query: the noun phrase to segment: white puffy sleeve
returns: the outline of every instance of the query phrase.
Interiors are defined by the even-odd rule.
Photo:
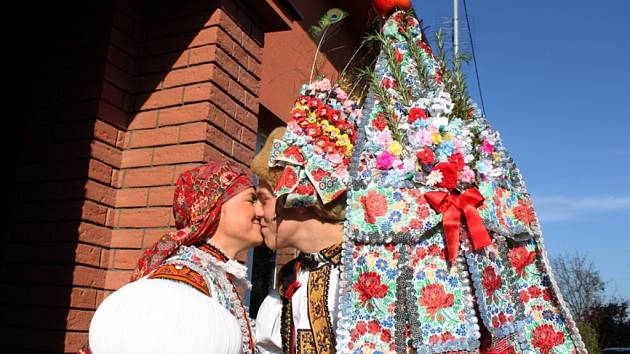
[[[282,353],[281,328],[282,300],[277,292],[274,291],[268,295],[260,306],[256,319],[256,345],[261,354]]]
[[[240,353],[242,336],[239,324],[235,317],[231,314],[215,300],[184,284],[162,279],[142,279],[126,285],[107,297],[99,307],[92,320],[89,331],[89,342],[92,353],[98,354],[154,353],[227,354]]]

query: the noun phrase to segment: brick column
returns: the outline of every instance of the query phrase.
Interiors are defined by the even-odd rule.
[[[219,1],[152,2],[148,4],[126,1],[111,2],[98,9],[61,8],[50,20],[69,22],[45,38],[50,44],[41,60],[34,87],[33,102],[16,172],[15,196],[2,258],[1,284],[3,317],[0,329],[12,339],[0,343],[0,348],[15,352],[75,352],[84,341],[93,312],[106,296],[127,282],[141,252],[164,233],[174,228],[171,210],[173,186],[179,172],[206,161],[228,158],[247,165],[253,154],[256,138],[260,71],[263,35],[260,27],[233,2]],[[76,17],[64,18],[64,11],[76,11]]]

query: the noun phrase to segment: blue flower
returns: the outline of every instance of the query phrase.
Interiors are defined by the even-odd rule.
[[[443,141],[439,146],[436,152],[438,156],[447,158],[453,153],[455,149],[454,145],[452,141]]]
[[[383,259],[377,259],[376,262],[376,268],[380,270],[384,270],[387,266],[387,264],[385,260]]]
[[[393,198],[395,201],[399,201],[403,200],[403,196],[402,193],[401,193],[397,191],[396,190],[393,194]]]
[[[381,322],[381,325],[386,328],[392,328],[393,326],[393,321],[389,320],[391,319],[386,319]]]
[[[457,328],[456,333],[457,334],[461,336],[465,336],[466,334],[466,329],[464,325],[461,325]]]
[[[560,314],[556,314],[554,317],[554,321],[560,324],[564,324],[565,321],[564,320],[563,316]]]
[[[395,279],[397,275],[397,273],[396,269],[388,269],[386,272],[386,277],[389,279]]]
[[[448,275],[447,271],[443,269],[438,269],[436,272],[436,277],[440,280],[446,280],[446,279]]]
[[[512,306],[508,306],[505,310],[505,313],[509,315],[513,314],[514,312],[514,308]]]
[[[381,231],[387,232],[391,231],[392,224],[388,221],[384,221],[384,222],[380,224],[380,227]]]
[[[458,279],[455,277],[449,277],[448,280],[448,284],[452,287],[457,287],[458,285]]]
[[[362,256],[358,258],[356,262],[359,266],[365,265],[365,258],[366,257]]]
[[[420,272],[416,273],[415,278],[419,280],[421,280],[425,279],[425,273],[422,271],[418,271]]]
[[[542,317],[547,320],[552,320],[554,316],[554,314],[549,310],[544,310],[542,313]]]
[[[398,211],[393,211],[390,215],[389,220],[393,223],[395,223],[401,220],[401,216],[402,216],[400,212]]]

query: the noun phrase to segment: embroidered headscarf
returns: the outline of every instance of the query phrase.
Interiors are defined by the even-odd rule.
[[[356,134],[356,121],[362,112],[341,88],[332,85],[326,78],[302,86],[298,97],[290,114],[291,118],[282,139],[274,139],[269,156],[268,167],[282,167],[283,171],[275,187],[274,194],[279,197],[285,195],[282,207],[311,207],[318,204],[327,205],[345,194],[349,180],[348,169]]]
[[[244,168],[230,161],[224,161],[217,163],[208,163],[184,172],[179,176],[174,194],[173,211],[176,224],[176,230],[165,235],[150,248],[146,250],[143,256],[139,261],[131,280],[136,280],[148,274],[178,249],[181,245],[192,245],[202,242],[213,235],[219,224],[221,206],[229,199],[248,188],[254,187]]]

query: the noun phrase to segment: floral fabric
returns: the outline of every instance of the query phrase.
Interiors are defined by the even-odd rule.
[[[337,351],[341,353],[405,353],[412,349],[419,353],[475,352],[530,353],[586,353],[583,343],[551,275],[538,220],[520,173],[497,133],[472,103],[453,96],[452,82],[443,82],[448,74],[433,54],[422,33],[419,21],[412,15],[397,11],[387,19],[380,35],[382,48],[375,67],[376,77],[363,107],[351,164],[344,241],[339,323],[337,333]],[[439,194],[452,210],[443,205],[435,206],[435,193]],[[453,235],[457,237],[457,248],[448,243]],[[480,203],[465,202],[468,193]],[[486,235],[481,246],[475,235]]]

